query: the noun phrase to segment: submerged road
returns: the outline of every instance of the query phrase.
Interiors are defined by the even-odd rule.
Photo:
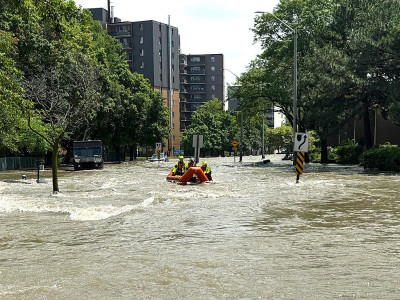
[[[27,179],[23,185],[20,180],[22,171],[0,172],[0,299],[295,299],[398,299],[400,292],[400,178],[399,174],[366,172],[358,166],[347,166],[311,164],[305,166],[305,173],[298,184],[290,161],[282,161],[279,155],[266,156],[272,162],[264,166],[258,157],[243,157],[243,163],[234,163],[232,157],[207,159],[212,169],[215,183],[183,186],[165,181],[175,161],[161,163],[144,161],[105,166],[103,170],[70,172],[60,171],[60,194],[51,194],[51,181],[37,185],[35,172],[25,172]],[[50,178],[50,171],[43,171],[41,176]]]

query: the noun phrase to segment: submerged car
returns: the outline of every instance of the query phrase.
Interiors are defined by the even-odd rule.
[[[150,159],[150,161],[168,161],[168,157],[164,156],[164,153],[160,153],[160,158],[158,158],[158,156],[155,152],[155,155],[154,153]]]

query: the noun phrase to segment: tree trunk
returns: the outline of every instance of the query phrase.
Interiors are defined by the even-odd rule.
[[[363,119],[364,127],[365,143],[366,148],[368,149],[372,148],[372,141],[371,130],[370,117],[368,105],[367,103],[364,103],[364,114]]]
[[[328,163],[328,153],[327,144],[327,140],[326,138],[322,138],[320,139],[321,145],[321,163]]]
[[[113,149],[115,149],[115,161],[121,162],[119,161],[121,161],[120,158],[121,154],[120,153],[120,146],[117,146]]]
[[[137,147],[138,149],[137,144],[134,144],[133,147],[133,159],[136,160],[137,158]]]
[[[55,193],[59,192],[58,181],[57,167],[58,161],[57,163],[58,157],[58,142],[57,142],[53,144],[52,149],[52,177],[53,189],[53,193]]]
[[[129,146],[129,153],[130,159],[128,160],[133,161],[134,157],[134,150],[133,152],[134,147],[133,146]]]

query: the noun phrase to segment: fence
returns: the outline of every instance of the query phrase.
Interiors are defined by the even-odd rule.
[[[0,158],[0,171],[11,170],[15,170],[20,169],[37,167],[37,165],[38,161],[36,157],[7,157],[3,158]]]

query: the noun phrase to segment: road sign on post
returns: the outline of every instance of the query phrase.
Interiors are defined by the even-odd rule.
[[[295,136],[294,147],[294,152],[308,152],[309,142],[309,138],[308,134],[304,133],[296,132]]]
[[[162,144],[160,143],[156,143],[156,150],[160,150],[161,151]]]

